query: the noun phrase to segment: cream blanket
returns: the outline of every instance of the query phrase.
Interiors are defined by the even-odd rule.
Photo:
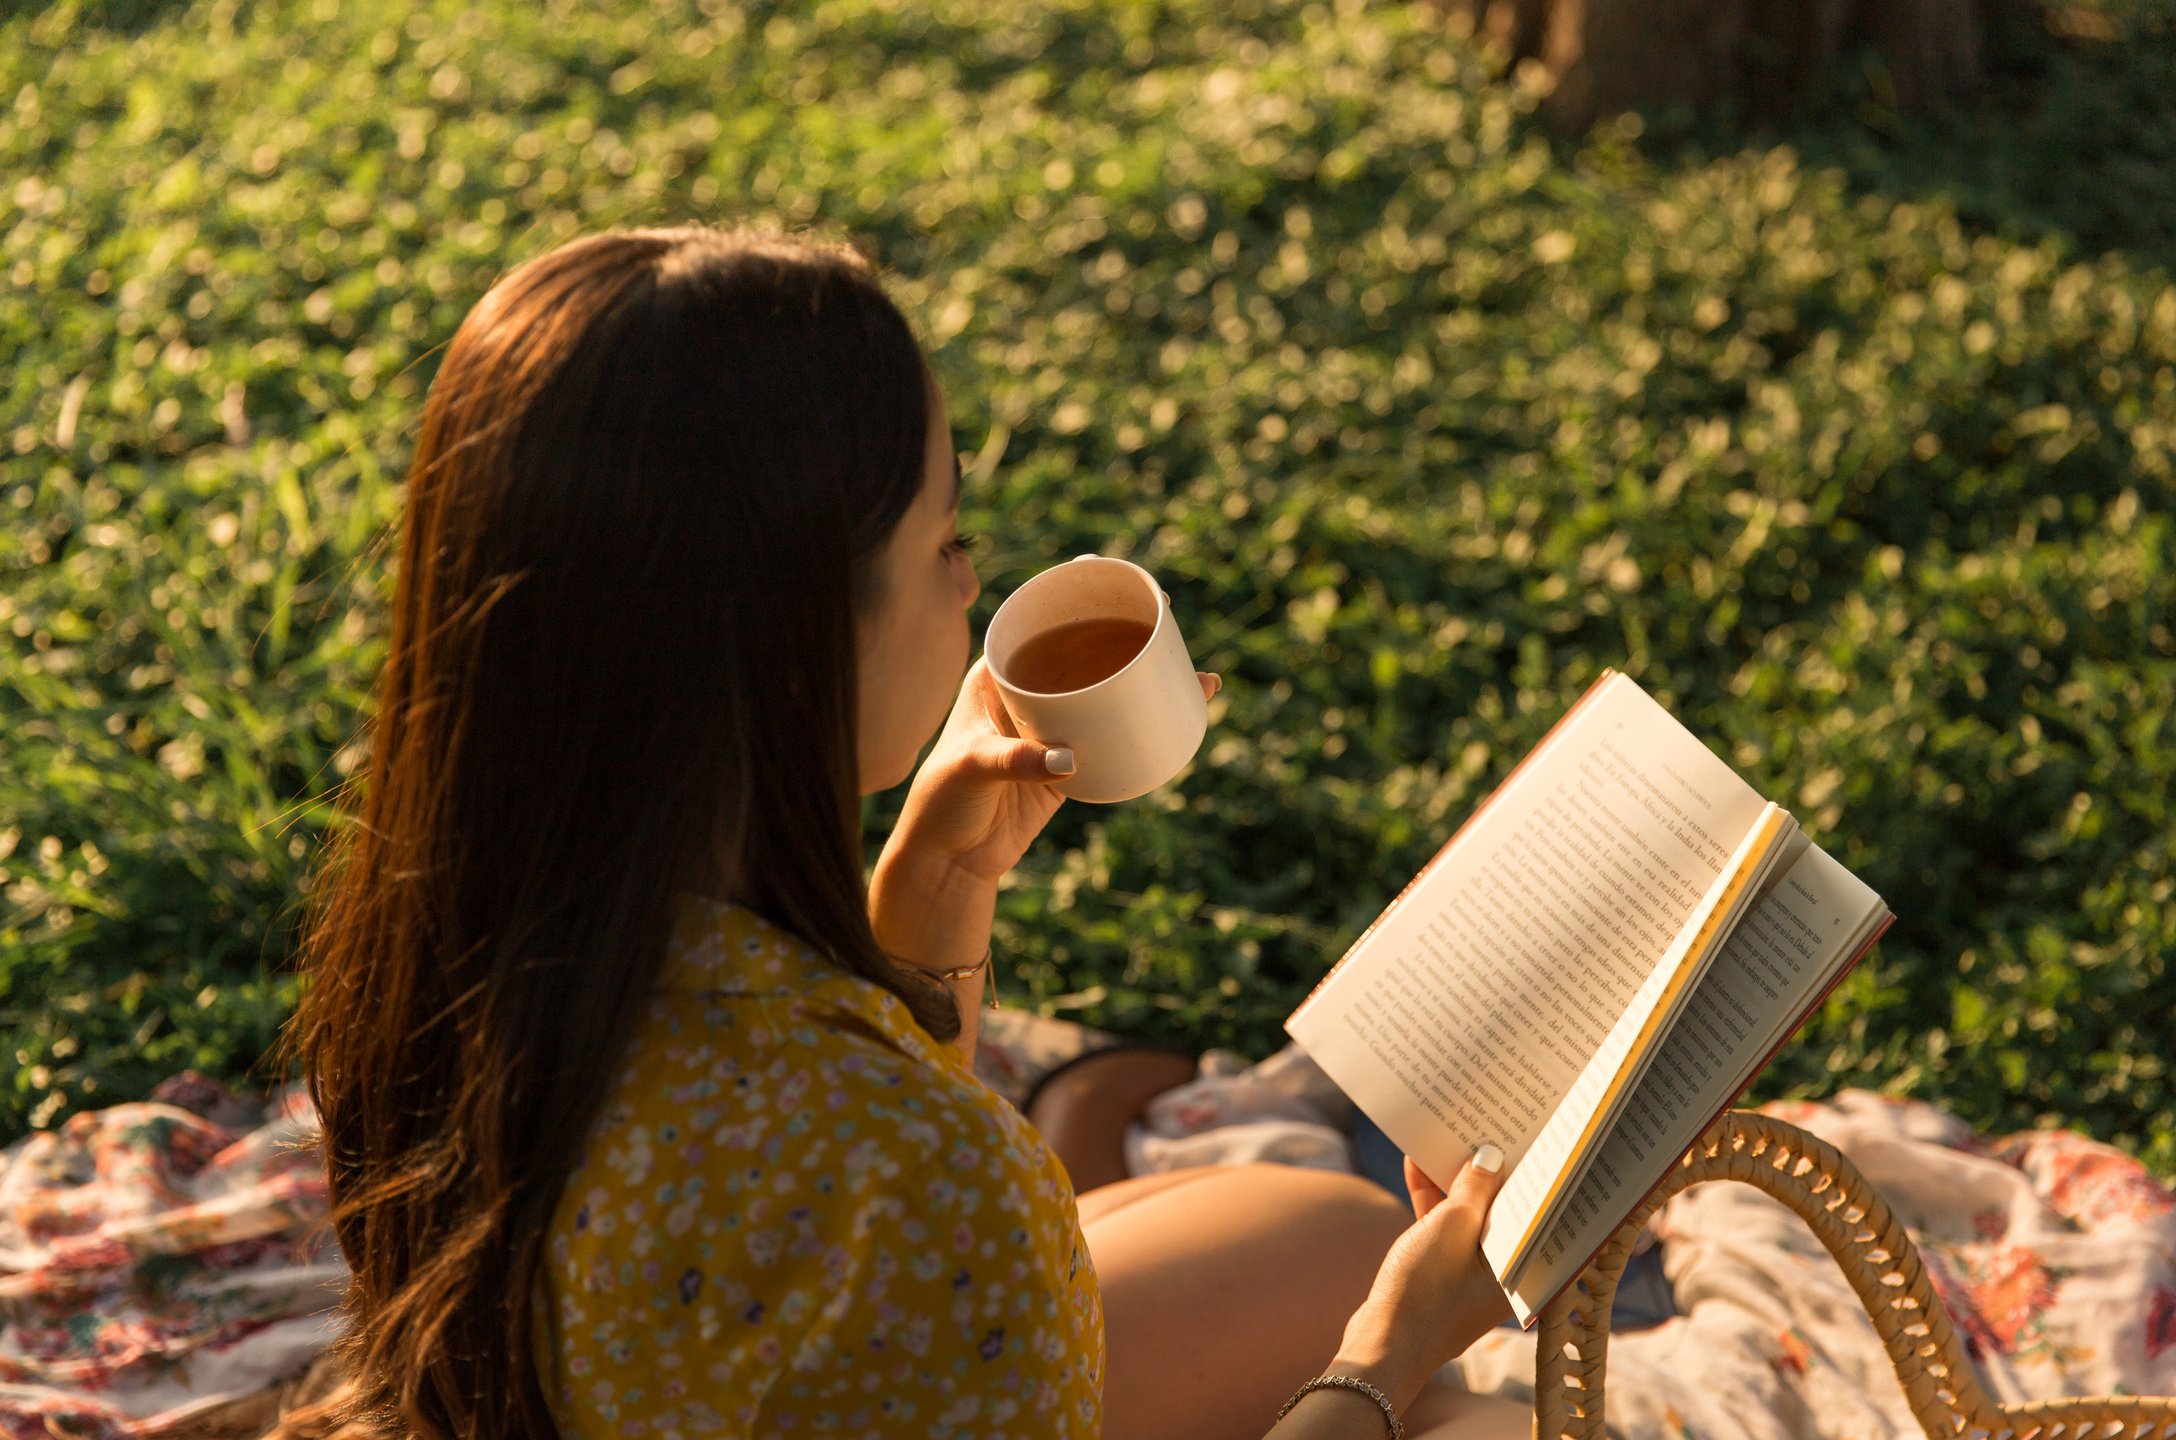
[[[1991,1395],[2001,1402],[2076,1395],[2176,1394],[2176,1199],[2128,1155],[2065,1130],[1985,1137],[1936,1107],[1851,1089],[1831,1103],[1779,1102],[1762,1108],[1835,1144],[1906,1223]],[[1629,1440],[1868,1440],[1921,1434],[1865,1312],[1826,1250],[1797,1216],[1748,1185],[1698,1185],[1666,1203],[1653,1222],[1678,1315],[1658,1326],[1612,1337],[1607,1412],[1611,1431]],[[1126,1138],[1134,1172],[1261,1159],[1351,1170],[1349,1103],[1291,1046],[1257,1066],[1212,1051],[1198,1080],[1158,1098]],[[1473,1346],[1457,1365],[1469,1389],[1531,1401],[1534,1337],[1500,1328]]]

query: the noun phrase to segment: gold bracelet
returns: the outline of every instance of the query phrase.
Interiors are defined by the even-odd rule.
[[[1326,1374],[1309,1381],[1297,1391],[1278,1413],[1276,1419],[1281,1421],[1305,1394],[1319,1388],[1345,1388],[1365,1394],[1380,1406],[1389,1427],[1390,1440],[1405,1440],[1403,1427],[1388,1396],[1369,1382],[1350,1376]]]
[[[980,961],[972,965],[960,966],[935,972],[941,978],[947,981],[968,978],[980,972],[989,971],[989,977],[986,983],[985,1003],[991,1008],[998,1008],[994,972],[992,965],[994,947],[989,947]]]

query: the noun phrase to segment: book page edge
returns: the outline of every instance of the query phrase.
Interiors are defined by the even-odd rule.
[[[1882,903],[1879,922],[1861,942],[1848,959],[1801,1010],[1747,1075],[1746,1080],[1699,1126],[1694,1135],[1701,1135],[1732,1108],[1783,1048],[1787,1045],[1893,924],[1896,916]],[[1541,1313],[1581,1276],[1622,1225],[1622,1219],[1570,1273],[1566,1281],[1530,1311],[1512,1288],[1515,1281],[1502,1285],[1522,1330],[1532,1331]],[[1680,1154],[1625,1213],[1627,1217],[1643,1207],[1677,1167]]]

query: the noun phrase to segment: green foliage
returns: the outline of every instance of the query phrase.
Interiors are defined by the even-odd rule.
[[[11,182],[0,374],[0,726],[0,1054],[0,1135],[133,1093],[183,1064],[245,1074],[292,1003],[292,920],[368,695],[399,477],[436,351],[494,275],[570,235],[610,224],[767,214],[846,227],[878,251],[933,351],[964,451],[994,461],[965,518],[991,537],[981,615],[1036,568],[1086,549],[1133,556],[1162,575],[1201,663],[1226,677],[1203,758],[1182,785],[1130,806],[1066,808],[1001,901],[1005,995],[1113,1029],[1265,1053],[1305,989],[1603,666],[1626,668],[1889,898],[1899,926],[1761,1082],[1760,1095],[1868,1084],[1939,1098],[1982,1126],[2076,1123],[2176,1172],[2176,1101],[2164,1067],[2176,982],[2175,291],[2167,275],[2169,90],[2149,45],[2052,61],[2029,118],[1997,104],[1919,127],[1854,113],[1739,149],[1639,146],[1634,123],[1555,147],[1529,123],[1534,99],[1433,29],[1426,10],[1282,0],[829,0],[816,6],[415,4],[203,0],[0,11],[0,152]],[[2115,78],[2136,103],[2113,117],[2074,88]],[[2067,154],[2076,114],[2123,122]]]

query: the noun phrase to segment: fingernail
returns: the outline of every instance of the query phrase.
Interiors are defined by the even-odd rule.
[[[1072,775],[1077,768],[1074,752],[1071,748],[1055,747],[1046,750],[1045,755],[1046,770],[1055,775]]]
[[[1211,682],[1210,695],[1212,696],[1220,691],[1222,687],[1222,683],[1220,675],[1211,674]]]
[[[1484,1143],[1475,1153],[1473,1162],[1477,1168],[1487,1173],[1494,1174],[1500,1172],[1504,1158],[1502,1150],[1494,1143]]]

